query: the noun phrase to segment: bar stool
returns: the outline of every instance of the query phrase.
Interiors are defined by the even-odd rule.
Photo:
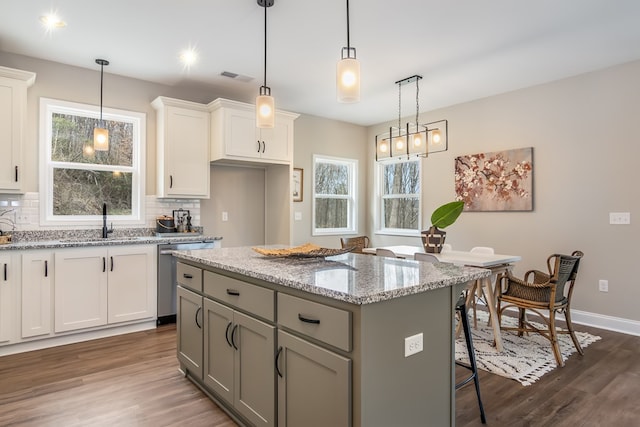
[[[486,419],[484,409],[481,398],[478,373],[473,346],[471,332],[467,315],[467,308],[464,294],[462,294],[456,304],[455,308],[459,316],[464,334],[470,363],[468,364],[456,360],[455,364],[470,370],[471,374],[460,382],[456,383],[455,388],[456,390],[467,384],[472,380],[474,381],[482,423],[486,425]]]

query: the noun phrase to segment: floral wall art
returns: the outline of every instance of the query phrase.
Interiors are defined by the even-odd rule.
[[[455,158],[455,178],[456,200],[462,200],[465,204],[464,211],[533,211],[532,175],[533,171],[532,147],[517,149],[461,156]]]

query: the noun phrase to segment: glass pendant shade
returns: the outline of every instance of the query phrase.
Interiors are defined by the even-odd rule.
[[[275,128],[275,103],[274,99],[270,94],[270,90],[264,90],[261,86],[260,95],[256,97],[256,125],[260,128]]]
[[[339,102],[346,103],[358,102],[360,99],[360,65],[358,60],[353,57],[348,57],[340,60],[337,65],[337,80],[336,84],[337,90],[337,98]]]
[[[109,134],[107,128],[94,128],[94,142],[93,149],[96,151],[109,151]]]

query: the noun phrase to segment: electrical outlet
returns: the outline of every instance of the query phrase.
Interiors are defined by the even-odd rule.
[[[610,224],[630,224],[630,212],[610,212],[609,214],[609,218]]]
[[[294,212],[294,220],[297,221],[301,221],[302,219],[302,212],[298,211]]]
[[[228,212],[224,211],[222,213],[222,221],[224,222],[228,221]]]
[[[599,291],[602,292],[608,292],[608,280],[599,279]]]
[[[423,351],[423,333],[421,333],[408,337],[404,338],[404,343],[405,357],[407,357],[420,352]]]

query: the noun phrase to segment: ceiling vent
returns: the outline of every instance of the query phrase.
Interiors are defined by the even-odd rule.
[[[254,80],[254,78],[249,76],[239,74],[227,71],[224,71],[220,73],[220,75],[226,77],[236,80],[244,82],[249,82],[253,80]]]

